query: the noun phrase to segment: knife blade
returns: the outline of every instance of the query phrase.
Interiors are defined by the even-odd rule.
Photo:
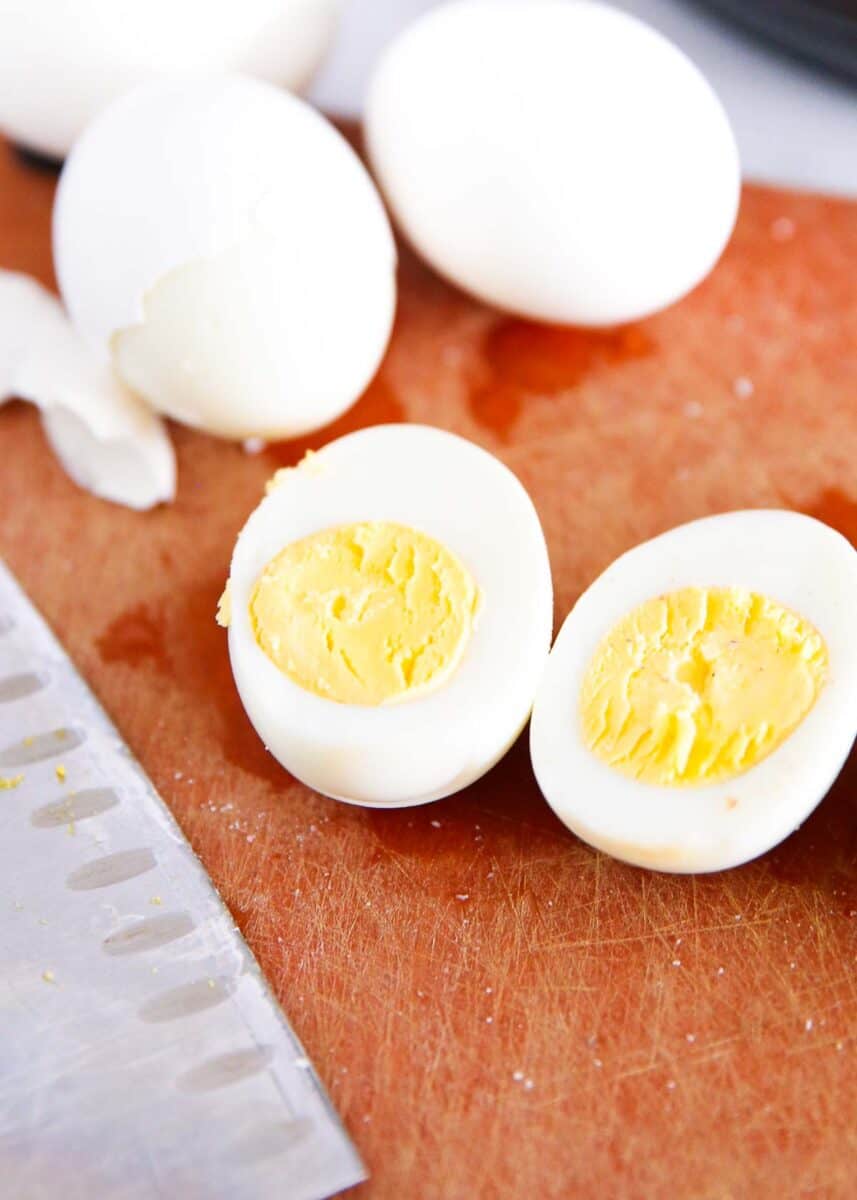
[[[60,645],[5,566],[0,561],[0,1194],[21,1200],[140,1200],[156,1197],[243,1200],[320,1200],[365,1179],[366,1171],[241,934],[166,806]]]

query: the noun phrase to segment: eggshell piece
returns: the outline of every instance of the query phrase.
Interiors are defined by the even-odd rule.
[[[370,160],[395,217],[417,250],[442,274],[477,297],[508,311],[549,322],[604,326],[640,318],[681,298],[711,270],[733,229],[739,197],[739,165],[734,138],[722,107],[698,69],[668,40],[632,16],[589,0],[462,0],[435,8],[403,32],[382,56],[371,81],[364,117]]]
[[[10,272],[0,272],[0,406],[15,396],[38,406],[47,438],[67,473],[78,485],[100,497],[140,510],[174,498],[176,475],[174,450],[162,422],[116,378],[110,367],[94,357],[71,328],[58,300],[32,279]]]

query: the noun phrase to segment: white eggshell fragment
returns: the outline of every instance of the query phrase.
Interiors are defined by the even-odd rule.
[[[332,422],[360,396],[378,366],[390,335],[395,305],[395,247],[383,205],[363,165],[341,135],[309,105],[269,85],[237,76],[191,81],[157,80],[115,101],[84,133],[63,169],[54,210],[54,253],[60,288],[73,322],[105,361],[112,357],[119,375],[157,410],[216,435],[235,438],[295,436]]]
[[[461,0],[432,10],[405,31],[383,55],[371,82],[364,119],[370,160],[395,217],[417,250],[443,275],[484,301],[529,318],[588,326],[604,326],[643,317],[681,298],[711,270],[732,232],[739,198],[739,165],[734,137],[717,97],[693,63],[661,35],[629,15],[590,0]]]
[[[548,653],[552,628],[552,584],[546,545],[536,510],[521,483],[500,461],[472,443],[440,429],[411,425],[371,427],[334,441],[296,469],[284,472],[242,529],[233,554],[229,582],[229,652],[234,677],[247,714],[266,746],[287,770],[318,791],[340,800],[372,807],[400,807],[425,803],[456,792],[482,776],[511,746],[527,720]],[[422,531],[452,551],[472,574],[480,593],[480,612],[464,654],[453,675],[435,690],[400,703],[369,707],[333,701],[301,687],[274,665],[255,638],[249,606],[253,589],[266,564],[286,545],[316,532],[359,521],[392,521]]]
[[[770,850],[802,823],[825,796],[846,759],[857,734],[857,552],[844,537],[820,522],[794,512],[758,510],[717,515],[680,526],[629,551],[610,566],[580,598],[561,627],[536,698],[531,726],[531,759],[541,790],[558,817],[584,841],[626,862],[667,872],[709,872],[736,866]],[[583,741],[579,698],[586,669],[603,638],[625,615],[649,599],[688,587],[735,587],[772,598],[811,623],[824,640],[829,656],[829,675],[814,704],[790,735],[749,770],[725,781],[675,787],[651,785],[617,771],[594,754]]]
[[[299,91],[306,85],[333,40],[342,0],[101,0],[0,0],[0,127],[7,136],[37,152],[56,158],[64,157],[87,123],[112,99],[152,76],[193,72],[238,71]]]
[[[78,485],[100,497],[141,510],[174,498],[176,472],[173,448],[162,422],[118,380],[109,366],[93,355],[72,329],[57,299],[33,280],[18,274],[0,271],[0,406],[15,396],[38,405],[48,440],[67,473]]]

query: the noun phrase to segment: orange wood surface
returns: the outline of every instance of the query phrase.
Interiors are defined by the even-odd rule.
[[[758,861],[728,873],[687,879],[642,872],[597,854],[561,827],[537,792],[523,741],[481,784],[426,808],[380,813],[340,806],[296,784],[266,755],[242,714],[214,613],[235,537],[275,465],[298,461],[307,443],[281,444],[260,455],[176,428],[180,491],[176,504],[141,516],[78,492],[52,460],[33,411],[17,403],[0,412],[0,551],[55,628],[173,810],[243,929],[371,1170],[371,1181],[352,1194],[360,1200],[522,1197],[853,1197],[857,1156],[857,973],[857,758],[801,831]],[[741,506],[785,506],[816,514],[857,540],[857,206],[748,187],[733,241],[716,271],[692,296],[660,316],[619,331],[594,334],[540,327],[502,317],[455,292],[403,251],[399,313],[391,347],[377,379],[350,414],[311,444],[366,423],[403,420],[431,422],[470,437],[499,455],[528,486],[544,523],[555,577],[557,623],[587,584],[622,550],[683,520]],[[0,145],[0,263],[51,281],[49,222],[55,176]]]

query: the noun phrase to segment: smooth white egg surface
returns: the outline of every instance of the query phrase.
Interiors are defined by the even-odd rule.
[[[0,406],[12,398],[26,399],[39,407],[46,436],[67,473],[80,486],[102,498],[142,510],[175,498],[176,468],[174,450],[162,422],[116,378],[110,367],[95,357],[71,327],[56,297],[29,277],[0,270]]]
[[[89,127],[70,155],[62,174],[54,210],[54,257],[61,290],[72,320],[87,340],[152,407],[185,423],[224,437],[289,437],[324,426],[356,401],[378,367],[390,334],[395,306],[395,247],[383,205],[362,163],[334,127],[302,101],[269,85],[239,77],[194,80],[160,80],[146,84],[111,104]]]
[[[87,124],[113,98],[153,76],[186,72],[239,71],[297,91],[305,87],[333,40],[342,0],[123,0],[0,0],[0,129],[12,139],[40,153],[61,159]]]
[[[721,514],[678,527],[624,554],[583,594],[563,624],[538,692],[531,725],[531,758],[541,790],[560,819],[585,842],[630,863],[669,872],[704,872],[732,867],[764,853],[792,832],[822,800],[844,763],[857,733],[857,552],[844,537],[814,519],[791,512],[762,510]]]
[[[552,583],[546,546],[536,510],[518,479],[492,455],[452,434],[423,425],[372,427],[336,440],[292,470],[281,471],[238,537],[219,620],[229,627],[229,652],[236,684],[249,718],[270,752],[294,775],[318,791],[341,800],[374,807],[418,805],[456,792],[484,774],[510,747],[527,720],[548,653],[552,626]]]
[[[434,9],[406,30],[383,55],[371,81],[364,123],[371,162],[396,219],[415,247],[439,272],[479,298],[511,312],[551,322],[603,326],[643,317],[681,298],[711,270],[729,238],[737,212],[740,179],[736,145],[723,108],[699,70],[673,44],[633,17],[590,0],[462,0]]]

